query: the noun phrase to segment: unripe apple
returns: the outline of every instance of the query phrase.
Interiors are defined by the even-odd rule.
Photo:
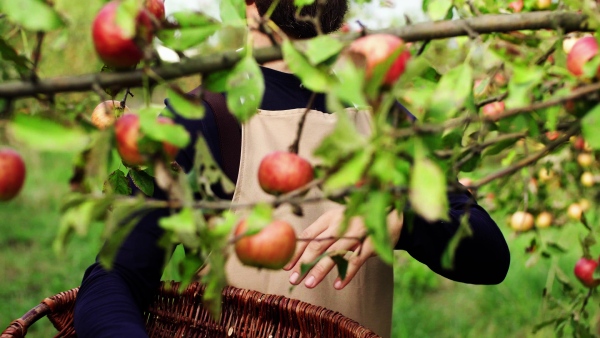
[[[577,157],[577,161],[579,165],[585,168],[585,167],[589,167],[593,163],[594,159],[593,155],[589,153],[579,153]]]
[[[524,6],[524,4],[523,0],[518,0],[511,2],[508,6],[514,13],[518,13],[521,12]]]
[[[545,168],[541,168],[538,173],[538,177],[541,182],[547,182],[554,178],[554,171],[550,169]]]
[[[383,81],[383,85],[391,86],[404,72],[406,65],[411,55],[402,39],[390,34],[371,34],[357,39],[352,42],[349,47],[349,52],[361,55],[365,58],[366,64],[366,73],[367,79],[370,79],[376,66],[384,62],[395,53],[401,50],[400,53],[387,71]]]
[[[595,183],[595,179],[594,175],[590,172],[587,171],[583,173],[582,174],[580,178],[581,184],[586,187],[590,187],[594,185]]]
[[[294,229],[289,223],[279,220],[275,220],[255,234],[247,236],[243,235],[247,230],[247,220],[242,220],[237,226],[234,233],[235,237],[242,236],[239,240],[235,241],[235,251],[238,258],[244,265],[277,270],[282,268],[290,261],[294,254],[296,246],[296,237]]]
[[[588,199],[584,198],[581,198],[578,203],[583,212],[588,211],[590,207],[590,203]]]
[[[148,154],[143,154],[139,151],[138,142],[143,136],[140,130],[139,116],[135,114],[125,114],[115,122],[115,127],[116,147],[124,163],[131,166],[146,164]],[[174,159],[178,152],[178,148],[175,146],[166,142],[163,142],[163,150],[169,160]],[[165,117],[158,117],[158,123],[171,124],[174,122],[170,119]]]
[[[12,199],[19,193],[25,181],[26,169],[24,161],[18,152],[9,148],[0,148],[0,201],[7,201]]]
[[[573,46],[567,57],[567,69],[574,75],[579,76],[583,74],[584,65],[598,53],[598,45],[595,37],[589,36],[579,38]]]
[[[552,0],[537,0],[536,5],[536,9],[542,10],[547,9],[551,6],[552,2]]]
[[[595,271],[598,266],[598,262],[599,261],[583,257],[579,259],[574,268],[574,273],[578,280],[585,286],[589,288],[594,288],[600,285],[600,279],[596,279],[594,276]]]
[[[113,125],[116,119],[125,113],[130,113],[130,109],[126,106],[122,109],[120,101],[111,100],[107,100],[97,105],[94,109],[91,116],[92,123],[98,128],[102,130]]]
[[[499,116],[500,116],[505,109],[505,104],[501,101],[497,101],[499,102],[494,102],[486,104],[482,109],[483,111],[483,115],[488,118],[492,119],[493,121],[497,121]]]
[[[165,19],[165,15],[164,0],[146,0],[145,4],[145,8],[159,21],[161,21]]]
[[[570,218],[574,220],[580,220],[583,211],[581,207],[578,203],[571,203],[568,208],[567,213]]]
[[[523,232],[531,229],[534,224],[534,220],[533,215],[527,212],[517,211],[511,216],[510,225],[513,230]]]
[[[313,180],[314,175],[312,165],[305,159],[291,152],[276,151],[265,156],[260,163],[258,171],[258,180],[261,187],[265,192],[275,195],[284,194],[297,189],[307,184]]]
[[[117,23],[116,16],[116,12],[120,3],[116,1],[111,1],[102,8],[94,19],[92,27],[92,33],[95,49],[99,57],[107,66],[115,68],[128,68],[134,66],[143,59],[143,52],[136,42],[135,37],[129,36],[125,33]],[[136,21],[137,31],[142,31],[144,34],[138,34],[139,38],[147,44],[151,42],[153,28],[147,14],[141,12]]]
[[[551,226],[553,219],[553,215],[549,212],[546,211],[542,212],[536,217],[535,224],[537,228],[547,228]]]

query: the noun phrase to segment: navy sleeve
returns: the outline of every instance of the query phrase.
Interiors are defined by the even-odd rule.
[[[114,261],[112,270],[107,271],[97,261],[86,270],[76,301],[74,312],[74,325],[79,338],[91,337],[95,338],[112,337],[147,337],[145,330],[145,320],[142,314],[149,304],[159,286],[167,253],[158,243],[164,233],[158,222],[159,218],[170,215],[169,209],[155,209],[141,218],[119,249]],[[186,171],[190,170],[194,156],[194,145],[202,129],[202,120],[186,120],[176,116],[175,121],[183,125],[193,137],[188,147],[180,151],[176,160]],[[154,199],[166,199],[164,192],[155,187]],[[133,185],[134,193],[138,192]]]
[[[397,249],[406,250],[412,257],[425,264],[433,271],[449,279],[460,282],[475,284],[497,284],[502,282],[506,276],[510,262],[510,253],[505,238],[497,225],[485,210],[475,202],[469,193],[451,193],[448,195],[450,208],[449,212],[450,222],[442,221],[431,223],[416,215],[412,219],[404,224],[399,241],[396,246]],[[472,236],[462,239],[455,253],[453,269],[443,269],[441,262],[442,256],[449,242],[459,227],[461,218],[468,209],[469,215],[469,222],[472,232]]]

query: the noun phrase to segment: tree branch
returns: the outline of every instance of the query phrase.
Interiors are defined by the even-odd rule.
[[[571,12],[543,11],[538,12],[504,15],[484,15],[463,20],[453,20],[421,23],[408,26],[376,31],[370,31],[365,33],[387,33],[396,35],[408,42],[447,38],[467,35],[474,32],[481,34],[522,30],[559,29],[565,32],[578,31],[589,31],[593,29],[587,23],[585,15]],[[38,94],[52,94],[57,93],[90,91],[96,86],[102,88],[119,87],[124,88],[142,86],[146,75],[143,69],[116,73],[89,74],[76,76],[41,80],[35,83],[30,81],[13,81],[0,84],[0,98],[12,98],[29,97]],[[174,64],[165,64],[158,67],[151,68],[151,71],[164,80],[170,80],[198,73],[208,73],[229,68],[242,58],[242,54],[234,50],[222,53],[202,56]],[[254,56],[259,63],[263,63],[282,59],[280,47],[273,46],[254,50]],[[343,41],[349,41],[358,38],[362,33],[350,33],[339,37]]]

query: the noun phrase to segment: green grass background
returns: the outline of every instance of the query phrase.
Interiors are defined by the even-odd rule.
[[[529,256],[524,252],[532,235],[516,236],[507,229],[505,213],[497,212],[492,216],[504,230],[512,252],[511,268],[505,282],[496,286],[477,286],[454,283],[436,275],[404,253],[398,253],[395,268],[396,286],[394,300],[394,337],[553,337],[552,329],[543,330],[536,335],[532,334],[532,327],[545,317],[542,296],[550,262],[545,259],[530,268],[524,266]],[[20,196],[12,201],[0,204],[0,326],[4,327],[48,296],[78,286],[85,269],[94,259],[100,245],[99,238],[101,223],[94,227],[86,237],[74,237],[63,256],[56,256],[52,250],[52,242],[58,231],[60,197],[67,193],[73,154],[38,153],[14,144],[9,144],[22,152],[28,167],[26,184]],[[89,24],[100,6],[100,1],[81,2],[73,0],[57,0],[56,5],[66,16],[71,28],[65,33],[50,33],[44,46],[41,68],[41,77],[92,72],[100,69],[100,63],[95,56],[90,40]],[[567,224],[563,231],[548,229],[544,234],[554,238],[571,251],[559,258],[559,264],[575,282],[570,273],[580,252],[577,239],[584,231],[578,224]],[[28,337],[50,337],[54,330],[45,318],[30,329]],[[94,102],[98,99],[94,94],[74,94],[66,97],[76,101],[85,99]],[[20,101],[19,110],[37,104],[32,101]],[[163,101],[160,89],[152,100],[156,103]],[[19,46],[25,50],[33,45],[31,40]],[[131,104],[135,105],[142,95],[137,95]],[[188,80],[188,88],[193,88],[193,80]]]

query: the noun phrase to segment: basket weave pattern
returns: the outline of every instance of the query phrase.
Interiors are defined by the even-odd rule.
[[[209,337],[254,337],[258,338],[301,337],[378,338],[376,334],[337,312],[318,306],[281,296],[269,295],[254,291],[227,286],[222,292],[222,310],[219,322],[212,319],[209,312],[203,305],[202,297],[204,292],[204,285],[192,282],[183,292],[177,292],[181,284],[174,282],[162,282],[156,297],[145,314],[147,331],[150,337],[190,337],[194,338]],[[28,328],[40,318],[47,316],[59,333],[55,337],[77,337],[73,325],[73,309],[78,291],[78,287],[46,299],[22,317],[12,322],[2,334],[0,338],[24,338]]]

